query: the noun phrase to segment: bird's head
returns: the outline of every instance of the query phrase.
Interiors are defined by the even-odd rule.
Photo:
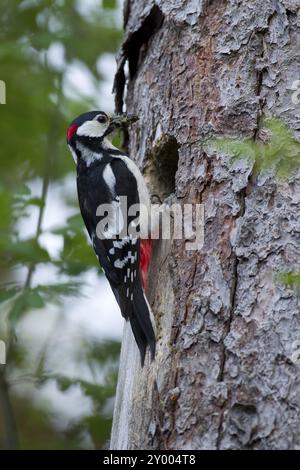
[[[75,159],[74,151],[77,156],[78,150],[84,146],[87,150],[95,152],[101,151],[101,146],[105,148],[109,147],[108,136],[118,129],[127,127],[138,119],[136,116],[130,116],[125,114],[112,116],[102,111],[91,111],[82,114],[73,120],[67,130],[67,142]]]

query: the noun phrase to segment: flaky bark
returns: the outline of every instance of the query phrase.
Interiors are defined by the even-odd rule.
[[[300,338],[299,301],[293,291],[283,287],[274,280],[276,269],[298,269],[300,258],[299,233],[300,195],[299,176],[287,183],[280,183],[270,176],[254,176],[250,164],[242,160],[233,164],[225,155],[204,152],[202,144],[207,137],[229,135],[259,139],[262,114],[275,116],[283,120],[298,134],[300,110],[291,100],[291,85],[300,75],[300,2],[296,0],[130,0],[127,4],[127,25],[116,78],[117,108],[121,109],[124,83],[123,65],[128,59],[130,75],[126,101],[128,111],[139,115],[139,122],[130,134],[130,154],[147,174],[152,190],[164,198],[174,192],[173,200],[182,203],[203,203],[205,207],[205,244],[199,252],[190,252],[185,249],[185,241],[165,241],[156,246],[150,279],[150,298],[157,325],[158,348],[155,362],[140,369],[137,349],[128,326],[125,330],[111,444],[112,449],[295,449],[300,447],[300,396],[299,367],[291,361],[292,342]]]

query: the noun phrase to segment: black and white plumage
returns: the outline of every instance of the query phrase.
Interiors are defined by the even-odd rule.
[[[140,268],[140,238],[128,233],[128,226],[135,223],[136,215],[132,216],[124,213],[124,208],[120,210],[122,200],[126,197],[127,209],[135,204],[143,204],[149,207],[149,195],[143,177],[135,163],[122,152],[111,144],[107,137],[111,133],[124,122],[124,117],[109,117],[106,113],[99,111],[92,111],[81,115],[71,123],[67,132],[67,142],[77,166],[77,184],[79,204],[82,216],[100,264],[110,284],[124,318],[130,322],[133,333],[140,352],[142,365],[144,361],[147,344],[150,348],[152,360],[155,354],[155,336],[152,324],[153,318],[142,286]],[[109,204],[115,213],[115,218],[105,225],[105,213],[99,211],[99,207],[105,208],[104,204]],[[127,220],[124,235],[118,235],[118,231],[111,230],[118,221],[120,225]],[[146,223],[140,219],[140,224]]]

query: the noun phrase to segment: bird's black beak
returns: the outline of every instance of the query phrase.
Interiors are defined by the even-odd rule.
[[[118,129],[124,129],[128,128],[131,124],[135,123],[139,118],[137,116],[133,115],[121,114],[123,115],[115,115],[111,118],[109,126],[105,132],[105,136],[109,135],[109,134]]]

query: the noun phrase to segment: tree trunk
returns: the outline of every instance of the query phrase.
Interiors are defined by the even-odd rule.
[[[186,251],[186,239],[157,242],[151,268],[149,297],[156,320],[158,342],[156,360],[141,370],[138,353],[129,326],[125,325],[111,443],[113,449],[300,449],[300,395],[299,366],[291,361],[293,341],[300,339],[299,300],[293,291],[275,282],[274,273],[279,269],[298,269],[300,260],[299,238],[300,180],[299,175],[287,183],[278,182],[274,177],[254,174],[251,164],[245,160],[233,162],[225,154],[204,151],[203,142],[210,137],[228,135],[261,139],[261,115],[272,115],[286,122],[296,133],[299,129],[300,109],[292,100],[292,85],[300,76],[300,1],[293,0],[128,0],[125,10],[126,33],[119,58],[115,84],[117,111],[122,109],[125,80],[123,69],[127,60],[130,67],[126,101],[128,112],[139,115],[139,121],[129,135],[129,152],[146,175],[152,192],[175,202],[201,204],[205,207],[204,247],[198,251]]]

